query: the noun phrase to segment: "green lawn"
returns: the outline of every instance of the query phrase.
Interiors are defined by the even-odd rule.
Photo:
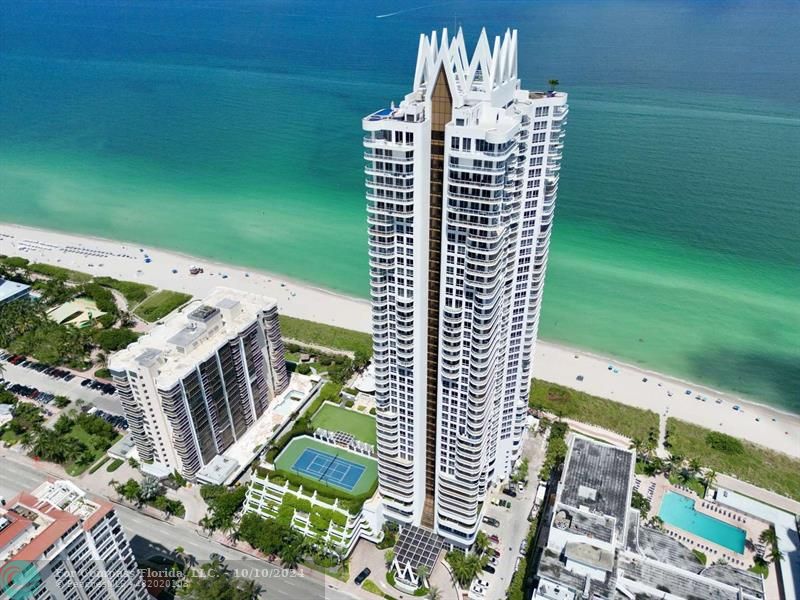
[[[131,307],[132,306],[146,299],[148,295],[155,291],[155,287],[142,283],[119,280],[109,277],[96,277],[95,282],[103,286],[118,290],[125,298]]]
[[[333,431],[343,431],[351,434],[358,440],[376,445],[376,430],[375,419],[371,416],[331,404],[325,403],[319,411],[312,418],[312,426]]]
[[[86,444],[86,446],[92,450],[94,455],[94,460],[84,465],[79,465],[71,461],[67,462],[63,466],[66,472],[72,476],[77,476],[81,474],[96,463],[106,453],[105,449],[95,448],[96,437],[87,433],[81,426],[76,424],[67,435],[75,438]],[[123,436],[117,435],[112,444],[119,440]]]
[[[800,461],[789,456],[740,439],[742,447],[740,452],[728,452],[717,449],[708,444],[707,437],[711,430],[670,417],[667,422],[667,434],[671,452],[689,459],[697,458],[703,466],[728,475],[800,501]]]
[[[160,290],[149,297],[136,307],[134,311],[136,315],[149,322],[154,322],[164,317],[190,300],[191,296],[183,293],[167,290]]]
[[[309,437],[303,436],[292,439],[275,460],[276,472],[302,483],[307,480],[314,488],[324,489],[324,494],[335,497],[353,498],[368,494],[374,487],[377,481],[377,464],[375,460],[362,455],[349,452],[343,449],[334,447]],[[350,493],[341,488],[332,486],[322,482],[317,479],[296,473],[292,468],[295,462],[307,447],[331,454],[337,455],[341,458],[366,467],[360,478]]]
[[[92,280],[92,276],[90,274],[61,267],[42,263],[32,263],[25,267],[28,271],[49,277],[59,277],[77,283],[86,283]]]
[[[625,405],[614,401],[590,395],[561,385],[534,379],[530,396],[530,406],[550,412],[562,417],[599,426],[631,438],[647,439],[651,429],[658,430],[659,417],[655,412]]]
[[[1,442],[8,443],[11,445],[15,444],[19,441],[19,437],[10,429],[6,429],[0,438]]]
[[[281,330],[283,337],[293,339],[299,342],[335,349],[362,353],[366,357],[372,356],[372,339],[370,334],[291,317],[284,315],[280,315]]]

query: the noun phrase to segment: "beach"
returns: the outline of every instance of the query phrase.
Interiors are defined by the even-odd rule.
[[[280,312],[290,316],[366,332],[371,331],[370,307],[368,301],[337,294],[280,276],[213,262],[147,246],[0,223],[0,254],[25,257],[32,262],[43,262],[102,276],[150,284],[159,288],[180,291],[203,297],[214,287],[222,285],[263,294],[277,299]],[[657,412],[660,416],[671,416],[800,458],[800,416],[785,413],[758,403],[756,399],[745,399],[584,351],[538,340],[534,359],[534,377],[564,385],[598,396]],[[192,276],[189,271],[193,266],[202,267],[203,273]]]

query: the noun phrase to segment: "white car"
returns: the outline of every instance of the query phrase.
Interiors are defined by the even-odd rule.
[[[489,582],[486,580],[477,579],[476,582],[476,584],[484,588],[485,589],[489,587]]]
[[[476,594],[482,596],[485,589],[476,583],[471,587],[471,592]]]

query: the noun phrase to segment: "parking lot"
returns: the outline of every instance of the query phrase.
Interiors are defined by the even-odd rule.
[[[55,373],[30,364],[23,366],[24,361],[9,361],[12,356],[3,352],[0,356],[4,370],[4,377],[7,381],[9,386],[15,384],[29,388],[34,388],[38,391],[55,396],[61,395],[69,398],[74,401],[80,399],[110,414],[120,415],[124,414],[122,407],[112,388],[90,387],[86,382],[86,378],[64,369],[56,369]]]
[[[528,483],[522,491],[515,489],[516,496],[512,497],[502,491],[501,487],[495,488],[489,498],[484,520],[499,522],[497,526],[484,522],[482,529],[488,536],[495,536],[498,541],[492,541],[492,548],[500,554],[490,563],[496,573],[482,571],[478,576],[478,582],[473,582],[469,597],[479,600],[500,600],[506,598],[506,590],[512,579],[518,560],[522,555],[520,546],[527,536],[530,526],[528,517],[534,502],[538,481],[537,476],[544,458],[544,439],[540,436],[532,435],[525,442],[523,453],[529,459],[529,474]],[[500,501],[510,502],[510,507],[499,505]]]

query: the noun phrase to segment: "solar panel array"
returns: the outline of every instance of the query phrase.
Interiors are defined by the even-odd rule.
[[[409,565],[414,572],[423,564],[431,573],[443,546],[443,540],[433,532],[413,526],[407,526],[402,529],[395,547],[395,555],[397,562],[403,565]]]

